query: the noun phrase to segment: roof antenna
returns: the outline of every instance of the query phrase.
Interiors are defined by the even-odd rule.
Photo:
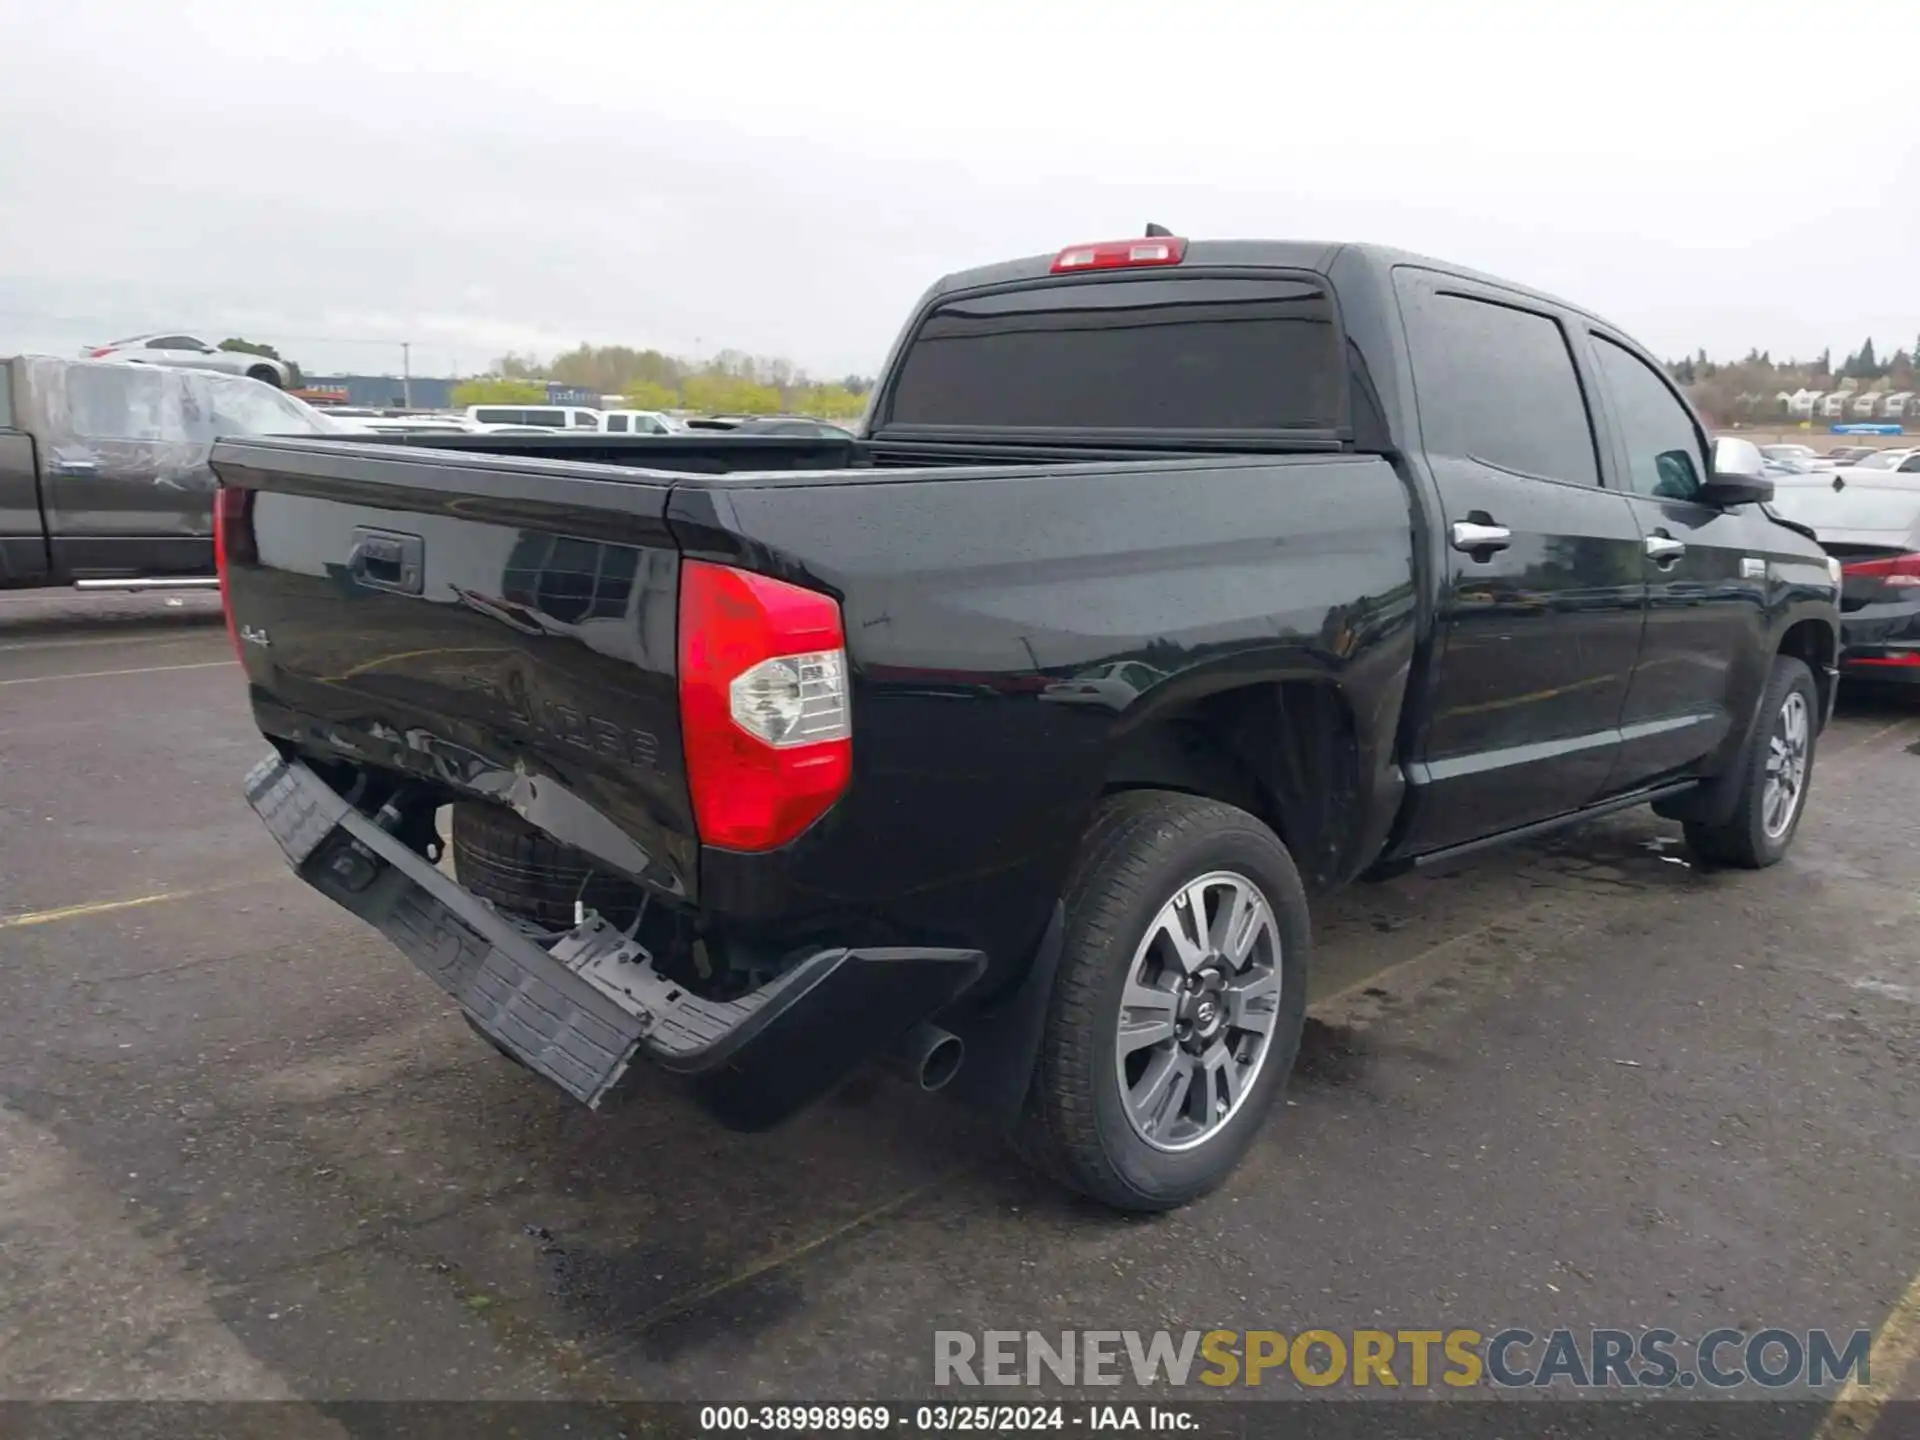
[[[1173,232],[1165,227],[1152,222],[1147,222],[1144,233],[1147,238],[1173,238]]]

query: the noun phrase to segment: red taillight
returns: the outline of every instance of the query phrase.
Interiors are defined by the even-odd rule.
[[[1181,238],[1166,237],[1094,243],[1069,247],[1058,254],[1051,267],[1052,273],[1072,273],[1081,271],[1173,265],[1183,261],[1187,241]]]
[[[837,801],[850,783],[852,751],[845,641],[839,605],[827,596],[754,573],[689,559],[681,570],[678,657],[683,747],[697,827],[702,843],[741,852],[772,849],[798,836]]]
[[[1843,660],[1847,665],[1890,667],[1911,667],[1920,666],[1920,651],[1910,651],[1890,655],[1876,656],[1844,656]]]
[[[109,346],[93,348],[89,353],[89,358],[101,358],[110,355],[114,353],[115,347]]]
[[[1842,563],[1843,575],[1847,577],[1877,580],[1884,585],[1896,587],[1920,586],[1920,553],[1911,553],[1881,559],[1857,561]]]
[[[213,510],[215,559],[227,628],[237,657],[244,663],[245,657],[240,641],[229,593],[229,569],[235,563],[251,563],[257,558],[251,520],[253,491],[223,487],[215,491]]]

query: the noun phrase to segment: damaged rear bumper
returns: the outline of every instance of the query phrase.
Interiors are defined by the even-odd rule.
[[[645,949],[594,916],[557,939],[532,932],[485,904],[331,789],[305,766],[273,753],[247,775],[245,794],[303,880],[379,930],[457,1002],[480,1030],[508,1053],[592,1108],[618,1092],[636,1055],[688,1080],[700,1104],[733,1129],[761,1129],[777,1123],[828,1091],[973,983],[986,964],[979,951],[929,948],[829,948],[816,951],[760,989],[733,1001],[705,1001],[657,973]]]

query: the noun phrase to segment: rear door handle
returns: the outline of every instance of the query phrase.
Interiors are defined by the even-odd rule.
[[[1656,533],[1645,538],[1644,545],[1646,555],[1662,568],[1668,567],[1678,560],[1686,551],[1686,544],[1660,533]]]
[[[1451,544],[1456,550],[1477,555],[1506,549],[1511,541],[1511,532],[1507,527],[1470,521],[1455,521],[1451,527]]]

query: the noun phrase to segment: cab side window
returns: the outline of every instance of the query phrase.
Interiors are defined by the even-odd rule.
[[[1695,500],[1707,474],[1707,463],[1693,419],[1663,378],[1639,357],[1606,337],[1595,335],[1594,347],[1601,378],[1626,447],[1629,462],[1628,485],[1635,493],[1656,498],[1686,501]]]
[[[1557,321],[1545,315],[1489,300],[1442,292],[1429,295],[1409,316],[1409,333],[1422,431],[1429,452],[1468,459],[1519,475],[1597,486],[1599,478],[1592,428],[1566,336]]]

